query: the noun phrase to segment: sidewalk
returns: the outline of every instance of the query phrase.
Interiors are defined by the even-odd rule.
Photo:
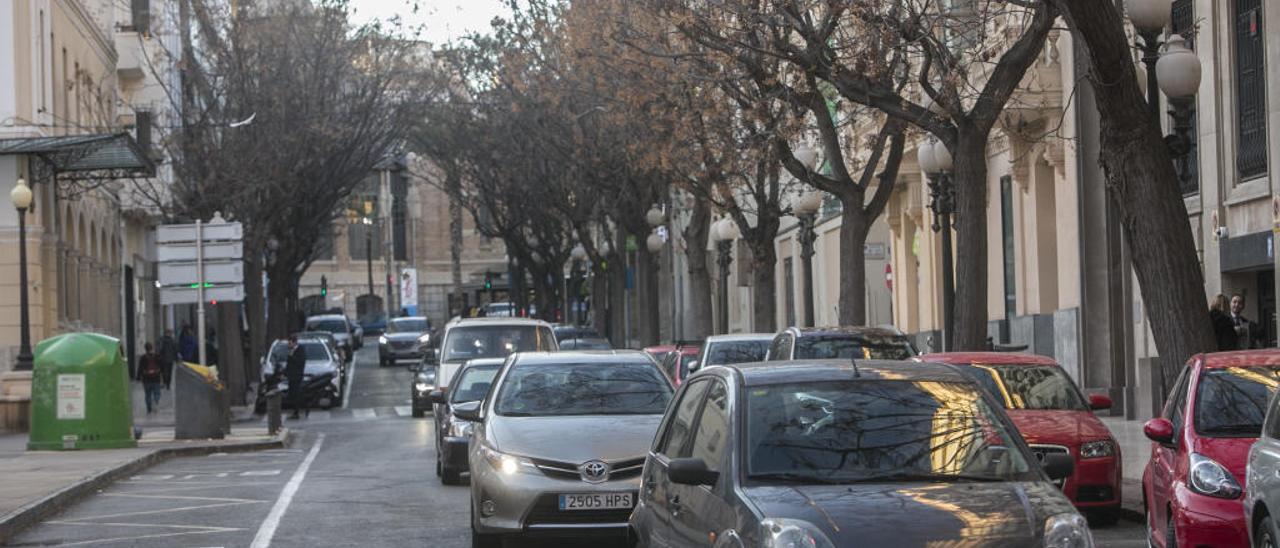
[[[1129,519],[1143,520],[1143,510],[1141,478],[1151,451],[1151,442],[1143,434],[1143,420],[1127,420],[1122,417],[1114,417],[1098,416],[1108,428],[1119,446],[1122,456],[1122,507]]]
[[[30,452],[26,450],[28,434],[0,434],[0,545],[24,528],[40,521],[104,486],[175,456],[284,448],[290,439],[286,429],[272,437],[259,422],[245,423],[246,418],[252,418],[251,410],[233,410],[232,432],[223,440],[174,440],[173,392],[165,391],[159,412],[147,416],[140,386],[134,384],[135,427],[142,429],[138,447],[133,449],[90,450]]]

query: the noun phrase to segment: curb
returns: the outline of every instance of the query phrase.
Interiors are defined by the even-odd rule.
[[[220,453],[247,452],[287,448],[292,440],[294,434],[288,429],[284,429],[273,439],[264,441],[219,443],[189,447],[175,447],[158,449],[132,460],[83,478],[76,482],[22,507],[0,518],[0,545],[4,545],[21,531],[54,515],[81,499],[123,478],[172,458]]]

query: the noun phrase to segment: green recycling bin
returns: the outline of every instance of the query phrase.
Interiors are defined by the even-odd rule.
[[[95,449],[137,447],[133,436],[131,394],[127,369],[119,340],[103,335],[88,333],[69,333],[43,340],[35,346],[32,388],[31,419],[28,450]]]

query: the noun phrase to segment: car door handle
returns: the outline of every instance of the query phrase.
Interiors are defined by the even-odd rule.
[[[657,486],[657,481],[652,478],[648,478],[644,483],[645,493],[648,494],[652,494],[655,490]]]

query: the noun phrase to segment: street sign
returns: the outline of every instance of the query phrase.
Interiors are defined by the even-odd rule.
[[[242,240],[243,235],[242,224],[238,222],[212,222],[203,224],[202,231],[202,239],[206,241],[233,240]],[[175,224],[173,225],[161,225],[157,227],[157,243],[195,242],[197,238],[197,224]]]
[[[189,287],[162,287],[160,293],[161,305],[199,303],[199,288]],[[242,301],[245,297],[243,284],[234,284],[236,285],[206,286],[203,291],[205,301],[225,301],[229,302]]]
[[[239,260],[226,260],[214,261],[206,260],[203,264],[203,284],[239,284],[243,282],[243,273],[244,263]],[[158,268],[158,279],[163,286],[181,286],[198,284],[201,280],[196,263],[159,263]]]
[[[416,306],[418,302],[418,273],[416,268],[403,268],[401,273],[400,282],[400,286],[401,303],[407,306],[412,305]]]
[[[169,262],[181,262],[188,261],[193,262],[197,260],[196,247],[192,241],[174,244],[158,244],[157,249],[157,261],[162,263]],[[205,242],[203,246],[203,260],[208,261],[227,259],[243,259],[242,242],[236,241],[229,242]]]

